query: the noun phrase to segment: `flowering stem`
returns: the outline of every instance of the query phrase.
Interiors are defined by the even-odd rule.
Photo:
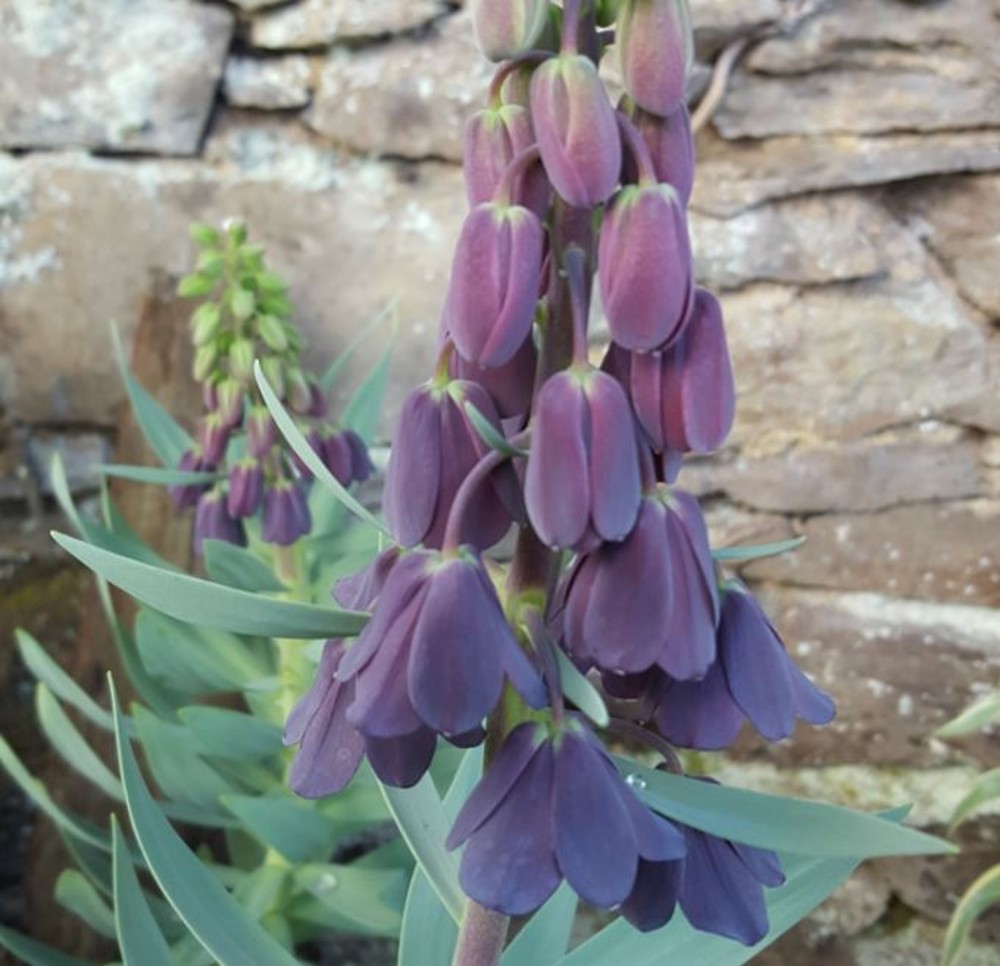
[[[495,966],[499,963],[507,937],[509,918],[503,914],[492,911],[469,899],[466,905],[452,966]]]
[[[580,247],[572,246],[566,250],[564,257],[565,272],[568,286],[572,325],[573,360],[575,365],[585,365],[588,358],[587,334],[588,308],[586,285],[585,255]]]
[[[583,5],[588,0],[568,0],[564,3],[563,32],[561,46],[561,54],[576,54],[579,49],[579,40],[580,24]]]
[[[502,106],[502,88],[507,79],[515,72],[523,67],[529,66],[534,67],[549,59],[553,56],[551,52],[539,50],[532,50],[519,55],[502,64],[495,73],[488,89],[488,103],[495,109]]]

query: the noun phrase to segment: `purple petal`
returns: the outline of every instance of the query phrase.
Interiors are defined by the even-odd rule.
[[[552,803],[553,759],[551,744],[544,742],[512,786],[508,793],[467,842],[462,856],[459,874],[460,882],[466,894],[488,908],[510,915],[523,915],[534,911],[556,890],[561,878],[553,853]]]
[[[629,384],[630,393],[636,416],[653,448],[657,451],[662,451],[665,445],[663,419],[663,381],[662,370],[664,363],[663,353],[657,352],[633,353],[630,367]]]
[[[761,886],[727,841],[686,828],[688,852],[685,862],[679,901],[688,920],[697,929],[728,937],[746,945],[753,945],[766,935],[768,927],[767,913]]]
[[[785,877],[780,860],[777,854],[769,850],[754,847],[730,841],[729,844],[741,861],[762,885],[772,888],[780,886],[785,882]]]
[[[516,643],[507,622],[497,622],[494,612],[495,590],[487,597],[477,576],[477,565],[465,559],[458,559],[447,563],[430,576],[428,592],[414,632],[408,665],[408,687],[413,705],[422,720],[435,730],[447,734],[465,732],[477,726],[498,701],[503,685],[502,648]]]
[[[540,726],[532,721],[518,726],[506,737],[489,769],[475,787],[458,814],[445,843],[448,849],[452,850],[462,844],[487,821],[511,790],[543,744],[544,734]]]
[[[655,721],[661,734],[675,745],[704,750],[717,750],[729,747],[739,734],[745,717],[730,693],[720,662],[715,661],[700,681],[677,681],[666,677],[655,713]]]
[[[590,588],[581,585],[580,592],[589,591],[583,629],[585,650],[592,654],[600,668],[617,672],[634,673],[646,670],[661,657],[665,641],[672,637],[674,630],[670,622],[675,579],[664,544],[666,515],[659,501],[644,499],[642,503],[637,524],[627,539],[620,544],[602,546],[595,554],[595,574]],[[573,599],[578,591],[571,591],[571,606],[578,606]]]
[[[568,882],[581,897],[599,907],[610,908],[625,900],[634,883],[638,859],[637,841],[629,814],[616,787],[617,776],[611,776],[602,757],[580,736],[567,731],[555,755],[553,814],[557,860]]]
[[[590,501],[588,456],[585,441],[588,434],[588,407],[581,387],[572,374],[561,372],[550,378],[543,386],[536,401],[533,436],[526,469],[525,494],[529,517],[540,537],[548,546],[573,547],[579,543],[588,530]]]
[[[427,389],[418,389],[410,395],[404,404],[386,474],[384,503],[386,515],[393,533],[400,543],[411,546],[420,542],[432,524],[438,501],[442,462],[440,413],[438,404]]]
[[[329,640],[324,646],[312,686],[293,708],[286,719],[283,737],[283,743],[287,746],[298,744],[302,739],[306,726],[322,705],[331,686],[337,683],[335,675],[337,667],[345,652],[345,646],[341,640]]]
[[[394,787],[407,788],[417,783],[430,766],[436,747],[436,736],[430,729],[421,728],[410,734],[386,738],[364,737],[365,752],[378,778],[386,784]]]
[[[789,669],[797,717],[814,725],[826,725],[836,717],[836,706],[831,697],[821,690],[797,667],[789,656]]]
[[[622,904],[621,913],[631,924],[641,931],[649,932],[664,926],[673,916],[677,903],[683,867],[682,862],[652,862],[640,858],[633,890]]]
[[[719,614],[719,604],[715,571],[706,523],[697,499],[684,491],[671,488],[672,507],[683,522],[685,531],[703,580],[706,592],[711,599],[714,621],[718,624]]]
[[[590,484],[594,529],[606,540],[621,540],[627,536],[636,522],[641,496],[635,426],[631,409],[622,387],[609,375],[595,371],[587,387],[591,421]]]

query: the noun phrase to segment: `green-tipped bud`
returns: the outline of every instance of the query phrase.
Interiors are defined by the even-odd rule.
[[[312,406],[313,398],[310,382],[303,371],[299,367],[289,369],[286,378],[286,383],[289,405],[296,413],[305,414],[309,412]]]
[[[253,340],[247,339],[236,339],[230,347],[228,356],[230,375],[243,384],[249,384],[252,378],[253,366],[255,354],[255,348]]]
[[[286,385],[285,368],[282,362],[276,357],[267,357],[261,360],[261,367],[264,375],[268,383],[280,399],[284,400],[286,396]]]
[[[629,95],[638,106],[662,117],[670,115],[684,103],[687,79],[693,58],[693,36],[687,0],[622,0],[616,38],[623,82]]]
[[[218,305],[210,301],[200,306],[193,314],[191,320],[191,332],[194,345],[200,347],[209,342],[218,332],[221,319],[221,315]]]
[[[547,0],[473,0],[472,13],[477,41],[485,56],[494,62],[511,58],[532,48],[540,36],[546,23],[549,7]]]
[[[194,379],[200,383],[204,382],[211,374],[215,366],[218,356],[218,349],[214,341],[200,347],[196,352],[192,370]]]
[[[216,411],[223,422],[230,427],[236,427],[242,422],[245,402],[245,390],[243,385],[235,379],[228,377],[220,382],[216,389]]]
[[[287,350],[289,342],[285,327],[278,318],[272,315],[263,315],[257,321],[257,330],[260,337],[269,348],[276,352],[281,353]]]
[[[238,287],[231,291],[230,298],[230,304],[234,317],[239,321],[244,321],[248,319],[253,315],[256,308],[256,301],[252,292],[242,287]]]

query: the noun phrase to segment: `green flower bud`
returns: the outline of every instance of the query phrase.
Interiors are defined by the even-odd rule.
[[[211,374],[218,358],[218,347],[214,341],[200,347],[196,353],[193,365],[193,376],[196,381],[200,383],[205,381]]]
[[[257,323],[257,330],[260,337],[269,348],[278,353],[284,353],[288,347],[289,342],[285,327],[279,319],[272,315],[265,315],[258,318]]]
[[[228,356],[230,375],[241,383],[248,384],[252,377],[253,365],[255,354],[255,348],[254,341],[246,338],[235,340],[230,347]]]
[[[200,306],[193,314],[191,320],[191,332],[194,345],[199,347],[204,345],[212,339],[218,332],[221,320],[221,314],[218,305],[212,302],[207,302]]]

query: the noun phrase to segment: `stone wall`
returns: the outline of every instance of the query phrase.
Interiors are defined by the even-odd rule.
[[[1000,677],[1000,136],[1000,2],[990,0],[692,0],[698,34],[697,99],[722,51],[746,37],[744,54],[698,144],[700,163],[691,219],[701,281],[723,295],[740,394],[737,426],[727,450],[686,470],[682,481],[705,499],[718,540],[764,540],[802,533],[810,539],[798,552],[748,567],[802,663],[839,699],[839,723],[771,750],[747,740],[727,768],[735,777],[769,787],[790,787],[875,807],[912,797],[920,822],[941,824],[974,768],[1000,764],[996,736],[948,746],[928,734]],[[45,456],[56,446],[69,453],[81,491],[113,441],[122,393],[109,354],[108,320],[130,338],[140,317],[189,263],[188,222],[241,216],[289,280],[315,363],[324,364],[389,301],[397,298],[400,322],[386,432],[404,394],[428,370],[450,254],[464,211],[459,134],[488,77],[460,3],[437,0],[0,0],[0,502],[12,516],[26,515],[44,493]],[[839,963],[932,963],[935,931],[961,883],[995,851],[995,827],[982,821],[969,833],[972,857],[952,866],[879,866],[858,894],[799,932],[799,942]]]

